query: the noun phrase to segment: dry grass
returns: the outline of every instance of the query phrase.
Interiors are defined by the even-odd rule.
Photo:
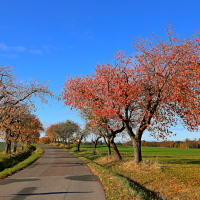
[[[103,166],[108,168],[116,164],[117,162],[118,164],[118,161],[115,155],[112,155],[108,156],[102,157],[94,161],[97,163]]]
[[[97,163],[105,167],[107,167],[109,168],[113,166],[117,165],[121,168],[130,172],[131,172],[133,168],[140,170],[146,170],[147,168],[153,170],[159,169],[164,167],[158,161],[158,160],[155,161],[151,160],[147,160],[140,162],[142,163],[136,164],[134,160],[126,159],[120,160],[122,161],[118,161],[115,155],[112,155],[108,156],[102,157],[94,161]]]
[[[173,165],[173,169],[171,165],[164,165],[160,163],[156,160],[154,161],[150,160],[146,160],[138,164],[136,164],[134,160],[126,159],[119,162],[114,156],[107,156],[94,161],[101,165],[110,169],[116,173],[120,174],[139,184],[143,187],[147,189],[155,192],[159,195],[161,199],[172,199],[170,200],[179,199],[194,199],[199,200],[199,193],[200,195],[199,186],[199,181],[197,180],[199,175],[199,170],[195,172],[197,176],[196,178],[196,182],[194,182],[195,178],[191,178],[191,182],[185,182],[191,174],[188,172],[184,178],[181,174],[179,177],[177,173],[183,173],[185,170],[189,169],[189,166],[181,166],[184,168],[180,168],[180,165]]]
[[[64,148],[66,148],[70,145],[68,145],[61,143],[59,147]]]

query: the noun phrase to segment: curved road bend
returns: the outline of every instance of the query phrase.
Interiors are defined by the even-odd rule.
[[[45,145],[41,145],[44,149],[44,154],[38,160],[28,167],[21,171],[3,180],[0,180],[0,200],[67,200],[105,200],[106,198],[104,190],[99,180],[98,176],[92,174],[88,166],[81,160],[75,157],[71,154],[63,150],[56,147]]]

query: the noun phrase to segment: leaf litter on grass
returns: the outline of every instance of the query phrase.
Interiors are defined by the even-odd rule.
[[[131,159],[127,159],[119,162],[117,162],[115,158],[109,156],[102,158],[98,159],[94,161],[101,165],[105,166],[109,168],[116,173],[120,174],[139,184],[144,187],[157,193],[161,197],[168,199],[194,199],[199,200],[200,194],[200,170],[199,165],[184,164],[162,164],[157,161],[146,160],[136,166],[135,162]]]

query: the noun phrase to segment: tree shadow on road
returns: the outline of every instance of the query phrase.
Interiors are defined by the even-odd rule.
[[[41,179],[14,179],[8,178],[6,179],[5,179],[1,181],[0,180],[0,185],[5,185],[18,182],[22,182],[37,181]]]
[[[12,195],[16,195],[11,199],[14,200],[24,200],[28,197],[26,196],[33,196],[48,195],[52,195],[67,194],[71,194],[75,193],[76,194],[81,193],[79,194],[88,193],[92,193],[90,192],[77,192],[79,191],[75,192],[54,192],[38,193],[34,193],[37,188],[38,187],[27,187],[25,188],[24,188],[16,194],[12,194]]]
[[[80,176],[69,176],[64,178],[66,179],[78,181],[99,181],[99,180],[98,176],[94,175],[84,175]]]

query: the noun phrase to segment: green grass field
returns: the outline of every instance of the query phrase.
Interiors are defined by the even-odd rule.
[[[200,149],[190,149],[172,148],[152,147],[142,147],[142,154],[143,160],[159,160],[159,162],[166,164],[200,164]],[[134,154],[133,147],[131,146],[118,146],[118,149],[121,154],[123,158],[134,158]],[[97,147],[97,151],[99,155],[95,156],[94,157],[95,160],[98,157],[106,156],[107,154],[107,147],[103,145],[100,145]],[[81,147],[89,151],[93,149],[92,145],[82,145]],[[94,158],[93,157],[88,151],[88,157],[89,155],[92,160]]]
[[[151,147],[142,147],[142,156],[144,162],[136,166],[133,160],[134,151],[133,153],[133,147],[129,146],[117,146],[123,158],[123,161],[119,162],[116,160],[110,159],[107,157],[107,147],[102,145],[97,147],[97,151],[98,155],[92,155],[92,145],[82,145],[79,155],[88,159],[92,160],[97,163],[103,166],[108,168],[116,173],[125,177],[136,183],[145,190],[156,192],[160,196],[166,199],[193,199],[200,200],[200,149],[185,149],[173,148]]]
[[[0,152],[6,151],[5,150],[5,146],[6,146],[5,142],[0,142]],[[12,150],[13,148],[13,143],[11,146]],[[22,144],[18,144],[18,147],[22,146],[20,145]]]
[[[0,142],[0,152],[5,151],[5,142]]]

